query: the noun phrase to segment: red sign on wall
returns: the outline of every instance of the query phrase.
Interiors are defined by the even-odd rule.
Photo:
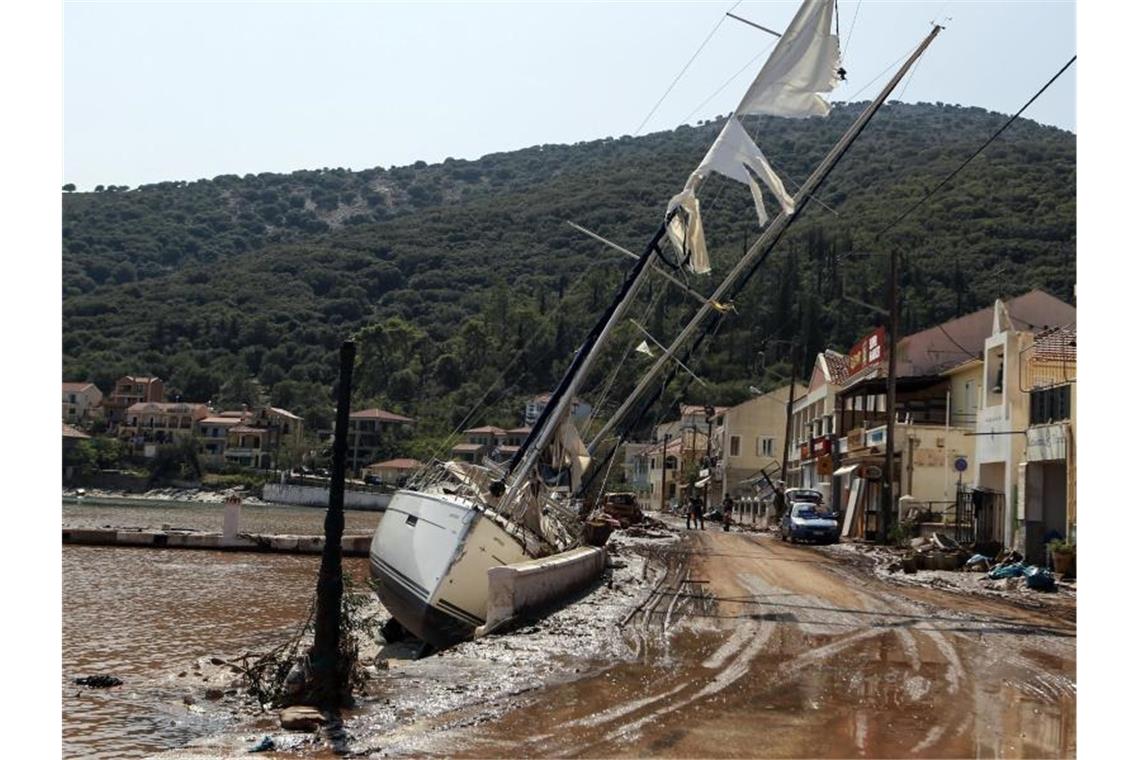
[[[851,375],[857,373],[863,369],[883,362],[886,358],[887,345],[885,327],[878,327],[871,333],[859,340],[849,353],[849,366]]]
[[[813,456],[818,457],[829,454],[831,450],[831,440],[827,437],[820,437],[813,440],[811,447]]]

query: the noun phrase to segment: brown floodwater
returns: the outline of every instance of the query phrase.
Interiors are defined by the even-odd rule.
[[[62,672],[63,753],[69,757],[146,757],[225,729],[225,715],[183,702],[200,680],[193,667],[197,660],[214,656],[230,658],[283,640],[305,620],[315,589],[319,556],[74,546],[62,547]],[[220,528],[220,505],[192,505],[164,508],[63,506],[64,525]],[[243,530],[271,533],[320,533],[324,510],[275,507],[243,508]],[[107,689],[90,689],[73,684],[75,678],[100,674],[121,678],[123,685]],[[347,513],[348,524],[365,533],[381,516],[376,513]],[[345,559],[346,570],[362,584],[368,575],[366,559]]]

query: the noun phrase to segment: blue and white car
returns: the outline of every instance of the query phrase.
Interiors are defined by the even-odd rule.
[[[793,502],[781,520],[779,530],[781,541],[809,541],[823,543],[836,543],[839,538],[838,516],[834,513],[825,511],[823,507],[814,502]]]

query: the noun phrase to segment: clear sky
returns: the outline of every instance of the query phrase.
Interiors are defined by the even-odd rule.
[[[359,169],[482,155],[545,143],[564,143],[635,133],[671,82],[734,2],[467,3],[141,3],[69,2],[64,4],[64,177],[85,190],[100,184],[136,185],[156,181],[328,167]],[[840,0],[840,38],[849,79],[832,97],[836,100],[870,99],[887,78],[866,85],[919,42],[935,19],[947,26],[895,99],[974,105],[1012,114],[1077,51],[1073,2],[899,2]],[[735,106],[775,38],[727,18],[640,132],[652,132],[726,113]],[[1076,131],[1075,72],[1072,68],[1028,111],[1025,117]],[[745,0],[732,12],[781,31],[800,3]],[[753,63],[714,97],[708,98],[752,59]]]

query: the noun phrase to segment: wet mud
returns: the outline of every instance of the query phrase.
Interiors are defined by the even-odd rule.
[[[1075,624],[1064,616],[927,588],[904,588],[876,577],[868,566],[807,547],[785,545],[765,534],[677,530],[670,539],[615,536],[614,566],[602,582],[547,618],[416,661],[410,645],[387,645],[378,651],[369,690],[356,709],[345,715],[340,752],[356,757],[421,756],[486,757],[490,756],[859,757],[1069,757],[1075,754]],[[249,748],[260,736],[251,730],[185,748],[176,757],[214,757]],[[296,740],[281,757],[333,757],[329,741]]]

